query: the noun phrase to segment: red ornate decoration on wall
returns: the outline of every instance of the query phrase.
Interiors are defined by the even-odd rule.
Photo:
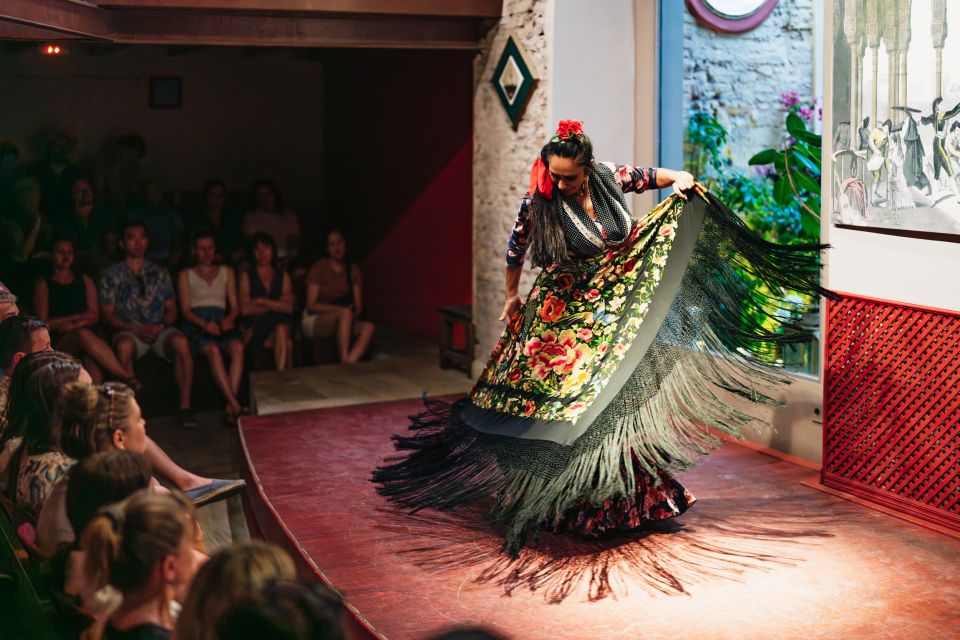
[[[960,532],[960,313],[938,310],[843,294],[839,300],[828,302],[824,383],[824,434],[822,484],[933,524]]]

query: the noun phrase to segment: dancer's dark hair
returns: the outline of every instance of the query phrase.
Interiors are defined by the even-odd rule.
[[[530,206],[531,220],[530,243],[529,252],[534,266],[545,267],[551,264],[564,262],[568,260],[566,240],[561,220],[560,196],[555,189],[553,199],[549,200],[538,192],[533,195]],[[549,166],[549,159],[554,156],[571,159],[580,167],[584,167],[589,177],[594,169],[593,147],[590,139],[585,134],[564,139],[553,138],[540,150],[540,157],[544,164]]]

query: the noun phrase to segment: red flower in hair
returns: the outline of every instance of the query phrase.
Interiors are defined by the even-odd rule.
[[[567,140],[575,136],[583,136],[584,134],[582,123],[581,121],[569,120],[560,120],[556,133],[557,137],[563,140]]]

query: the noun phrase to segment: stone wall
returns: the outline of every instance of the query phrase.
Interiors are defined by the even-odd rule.
[[[475,66],[473,172],[474,275],[473,280],[473,313],[478,342],[474,364],[475,374],[479,372],[504,327],[498,320],[504,303],[504,275],[506,244],[520,200],[526,189],[530,166],[543,142],[544,132],[549,131],[549,68],[552,21],[550,14],[553,0],[504,0],[502,20],[488,35]],[[491,79],[507,38],[512,32],[530,58],[528,62],[538,81],[517,131],[513,130],[509,119],[491,85]],[[529,289],[535,274],[527,267],[520,285],[521,296]]]
[[[729,147],[734,165],[745,167],[749,158],[759,150],[779,144],[785,116],[777,98],[782,92],[795,90],[802,96],[812,96],[814,54],[814,16],[812,0],[781,0],[766,21],[753,31],[736,35],[721,34],[700,26],[689,12],[684,13],[684,118],[688,117],[692,108],[713,113],[729,132]]]

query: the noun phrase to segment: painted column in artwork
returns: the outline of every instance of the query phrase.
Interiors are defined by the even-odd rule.
[[[936,97],[942,97],[942,55],[947,35],[947,24],[946,20],[947,4],[947,0],[932,0],[932,17],[931,32],[934,50],[935,50],[935,77]]]
[[[860,76],[861,56],[861,32],[859,21],[861,14],[859,0],[846,2],[844,20],[844,34],[850,49],[851,55],[850,80],[851,85],[850,102],[850,123],[853,128],[860,120],[860,108],[862,87],[858,82]]]
[[[899,103],[902,106],[908,106],[907,90],[908,86],[907,67],[907,57],[911,36],[911,8],[912,0],[899,0],[898,23],[898,48],[900,69],[898,76],[899,92],[900,90]]]
[[[898,76],[898,53],[896,19],[897,21],[896,0],[884,0],[884,16],[883,41],[887,51],[888,61],[888,88],[887,115],[895,125],[899,121],[898,112],[891,108],[897,106],[898,90],[897,82]]]
[[[881,25],[880,0],[866,0],[865,38],[867,47],[871,53],[871,94],[870,111],[871,123],[877,123],[878,97],[878,72]],[[859,127],[859,123],[855,126]]]

